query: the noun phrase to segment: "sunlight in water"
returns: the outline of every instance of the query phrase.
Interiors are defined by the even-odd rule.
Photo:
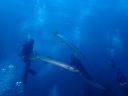
[[[120,10],[124,12],[127,12],[128,8],[128,1],[126,0],[118,0],[118,4],[117,2],[118,6],[118,11],[120,11]]]

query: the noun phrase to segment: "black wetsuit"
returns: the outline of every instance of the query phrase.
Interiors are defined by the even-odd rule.
[[[91,80],[92,79],[86,70],[82,63],[78,58],[73,55],[71,55],[71,60],[70,65],[74,66],[75,67],[79,70],[80,70],[81,74],[82,75]]]
[[[128,86],[127,79],[123,74],[122,72],[118,72],[117,75],[117,81],[120,85],[120,87],[126,96],[128,96]]]
[[[33,53],[33,47],[34,41],[35,40],[31,39],[30,40],[25,42],[25,44],[24,44],[22,49],[19,55],[21,58],[22,56],[22,59],[26,65],[25,68],[25,72],[23,76],[22,82],[25,84],[27,83],[28,72],[32,74],[36,74],[35,73],[34,71],[30,69],[31,61],[30,59]]]

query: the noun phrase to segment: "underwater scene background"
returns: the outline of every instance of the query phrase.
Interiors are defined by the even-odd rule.
[[[0,96],[128,96],[128,88],[122,88],[123,85],[128,85],[124,78],[121,83],[117,78],[120,71],[124,76],[127,80],[128,76],[128,12],[128,0],[0,0]],[[34,76],[30,74],[28,75],[27,84],[22,84],[21,80],[25,70],[25,64],[19,56],[19,54],[24,44],[30,37],[34,39],[34,46],[33,50],[41,56],[45,58],[46,57],[53,58],[66,64],[70,64],[72,55],[76,56],[82,64],[82,66],[77,65],[72,67],[77,67],[81,72],[86,71],[89,75],[84,76],[70,70],[70,67],[63,68],[63,66],[55,66],[55,64],[50,64],[38,59],[32,61],[31,68],[37,72]],[[55,32],[61,36],[68,41],[67,43],[55,36]],[[87,60],[85,60],[79,55],[84,54]],[[104,89],[96,88],[102,85]],[[112,56],[112,60],[108,59]]]

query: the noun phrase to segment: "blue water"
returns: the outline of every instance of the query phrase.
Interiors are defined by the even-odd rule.
[[[128,39],[128,0],[1,0],[0,3],[0,67],[0,96],[125,96],[118,83],[116,79],[116,72],[119,71],[123,72],[126,77],[128,77]],[[27,39],[27,36],[30,35],[35,40],[34,49],[36,51],[43,57],[50,56],[55,59],[68,63],[71,61],[71,55],[75,53],[60,40],[52,34],[57,30],[62,35],[75,45],[88,58],[88,63],[84,60],[76,54],[76,55],[81,61],[86,70],[94,81],[104,86],[106,90],[101,90],[89,85],[85,83],[81,76],[70,71],[50,64],[46,64],[40,60],[36,60],[32,62],[31,68],[37,71],[37,74],[34,76],[29,75],[27,85],[22,85],[20,81],[21,81],[24,71],[25,64],[18,55],[23,45]],[[109,70],[107,60],[110,55],[115,59],[116,69]]]

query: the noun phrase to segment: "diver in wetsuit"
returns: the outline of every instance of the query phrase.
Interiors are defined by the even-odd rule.
[[[81,75],[87,77],[89,79],[91,79],[90,75],[88,73],[84,67],[82,63],[76,56],[72,55],[71,56],[71,60],[70,65],[74,66],[75,68],[81,71]]]
[[[30,58],[31,58],[33,54],[33,50],[34,40],[33,39],[29,39],[29,40],[24,43],[26,44],[24,44],[22,49],[19,55],[22,59],[25,64],[26,64],[25,67],[25,72],[22,79],[22,83],[25,84],[27,83],[28,72],[29,73],[33,75],[36,73],[34,70],[30,69],[31,62]]]
[[[117,72],[117,81],[120,85],[120,87],[125,95],[128,96],[128,86],[127,79],[123,73],[121,72]]]

